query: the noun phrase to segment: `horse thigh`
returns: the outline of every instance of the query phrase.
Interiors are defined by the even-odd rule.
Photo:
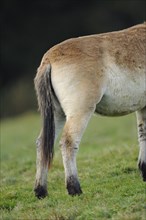
[[[54,112],[54,116],[55,128],[55,142],[59,134],[65,123],[65,119],[66,120],[64,113],[63,115],[63,112]]]

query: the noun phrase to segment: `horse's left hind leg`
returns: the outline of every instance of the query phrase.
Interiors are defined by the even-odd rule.
[[[36,162],[36,174],[35,187],[34,189],[36,197],[38,197],[40,199],[46,197],[48,193],[47,192],[47,178],[48,168],[48,164],[47,164],[44,166],[42,155],[41,143],[41,139],[42,131],[37,139],[36,144],[36,151],[37,155]]]
[[[138,133],[139,143],[140,147],[138,163],[140,171],[141,169],[142,176],[144,181],[146,181],[146,106],[145,108],[141,109],[143,110],[137,111],[137,119]]]
[[[40,199],[46,197],[48,193],[47,190],[47,185],[48,167],[48,163],[44,164],[42,155],[41,140],[42,132],[41,132],[37,140],[37,151],[36,168],[36,174],[35,187],[34,189],[36,197],[38,197]],[[65,119],[64,115],[55,112],[54,114],[55,126],[55,139],[57,139],[57,137],[60,131],[64,124],[65,120]]]

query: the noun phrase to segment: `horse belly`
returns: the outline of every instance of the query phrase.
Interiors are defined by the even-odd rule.
[[[112,75],[111,73],[107,84],[107,88],[100,102],[97,104],[96,109],[96,113],[98,113],[102,115],[113,116],[119,116],[128,114],[136,111],[145,107],[146,105],[146,78],[145,71],[143,71],[143,74],[134,74],[130,76],[129,73],[124,75],[116,74]]]

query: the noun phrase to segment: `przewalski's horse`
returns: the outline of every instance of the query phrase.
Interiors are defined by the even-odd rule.
[[[138,162],[142,175],[144,181],[146,181],[146,22],[121,31],[107,33],[76,38],[65,41],[53,47],[44,55],[35,79],[35,88],[37,93],[39,108],[41,113],[43,124],[41,132],[37,142],[37,167],[35,189],[35,193],[38,198],[44,198],[47,194],[47,176],[48,170],[53,158],[54,141],[62,127],[63,131],[60,143],[65,173],[66,186],[69,194],[74,195],[82,193],[78,178],[76,163],[76,154],[78,150],[80,141],[87,124],[93,113],[97,113],[108,116],[119,116],[126,115],[136,111],[140,149]]]

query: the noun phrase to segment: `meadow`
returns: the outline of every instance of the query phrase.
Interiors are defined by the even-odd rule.
[[[64,183],[64,171],[58,141],[55,147],[55,155],[53,165],[49,172],[48,183],[48,190],[49,194],[44,200],[39,200],[34,196],[33,189],[35,177],[35,160],[36,156],[35,143],[35,139],[39,133],[41,122],[38,114],[34,113],[28,113],[15,118],[2,120],[1,125],[1,172],[0,217],[1,220],[97,220],[103,220],[107,219],[118,220],[144,220],[146,215],[146,191],[145,184],[142,180],[139,172],[137,168],[138,148],[136,121],[134,114],[127,116],[116,118],[110,118],[98,116],[93,116],[84,134],[80,147],[77,158],[79,177],[83,193],[81,196],[72,197],[67,194]]]

